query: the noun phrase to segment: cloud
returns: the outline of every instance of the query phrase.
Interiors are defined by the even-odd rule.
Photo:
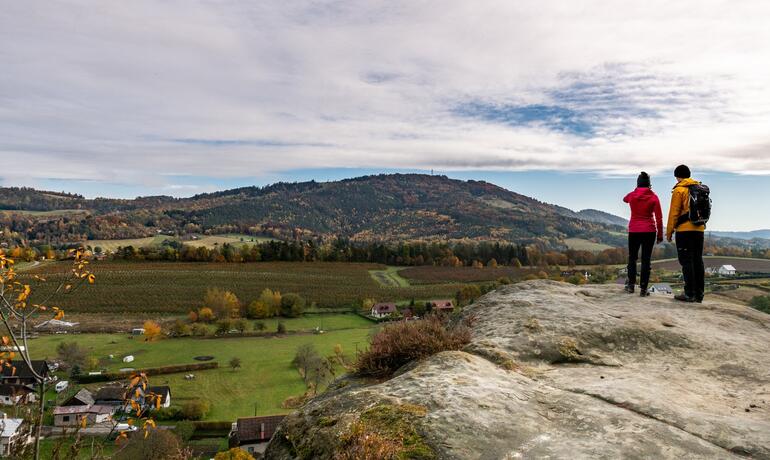
[[[770,175],[770,95],[765,88],[770,72],[770,32],[765,23],[770,7],[765,1],[655,1],[618,7],[603,1],[547,3],[532,1],[351,1],[333,0],[195,2],[139,0],[120,4],[76,0],[45,3],[8,2],[0,19],[0,157],[3,179],[36,181],[47,178],[129,184],[167,184],[168,174],[229,178],[266,175],[301,168],[384,168],[596,171],[605,174],[623,174],[643,168],[652,172],[667,170],[675,163],[692,163],[696,169]]]

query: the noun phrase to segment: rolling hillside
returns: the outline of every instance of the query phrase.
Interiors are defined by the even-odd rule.
[[[567,238],[590,238],[604,243],[617,244],[611,232],[621,230],[622,219],[599,211],[587,210],[579,212],[541,202],[486,182],[453,180],[443,176],[408,174],[392,174],[363,177],[331,182],[280,183],[264,187],[248,187],[178,199],[170,197],[141,197],[134,200],[90,199],[75,195],[14,188],[0,188],[0,209],[8,210],[0,214],[0,223],[15,229],[26,240],[59,242],[97,239],[144,238],[158,234],[181,235],[195,233],[243,233],[283,238],[344,236],[355,240],[386,241],[421,239],[465,239],[509,241],[540,241],[557,244]],[[73,209],[87,211],[73,214]]]

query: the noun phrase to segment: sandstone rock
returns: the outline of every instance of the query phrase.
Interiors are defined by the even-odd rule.
[[[389,381],[369,384],[351,379],[338,382],[335,388],[311,401],[285,421],[267,449],[266,458],[356,458],[344,449],[353,432],[373,437],[390,426],[408,427],[414,448],[404,458],[479,459],[552,458],[770,458],[770,316],[741,306],[708,301],[703,304],[681,304],[666,296],[632,297],[616,286],[577,286],[547,281],[532,281],[504,287],[481,298],[462,314],[474,316],[473,339],[465,351],[441,353],[409,366]]]

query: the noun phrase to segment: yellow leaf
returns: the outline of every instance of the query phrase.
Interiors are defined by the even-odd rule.
[[[87,424],[87,416],[82,416],[81,419],[81,428],[86,428]]]
[[[60,310],[56,313],[56,314],[54,318],[56,320],[61,320],[64,316],[64,311]]]
[[[89,274],[88,277],[88,283],[90,284],[94,284],[95,280],[95,275],[91,274]]]

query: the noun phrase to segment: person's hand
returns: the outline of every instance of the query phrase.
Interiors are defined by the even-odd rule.
[[[661,244],[663,242],[663,238],[662,236],[658,236],[657,239],[657,244]]]
[[[668,242],[672,242],[673,237],[670,234],[668,237],[667,235],[667,240]]]

